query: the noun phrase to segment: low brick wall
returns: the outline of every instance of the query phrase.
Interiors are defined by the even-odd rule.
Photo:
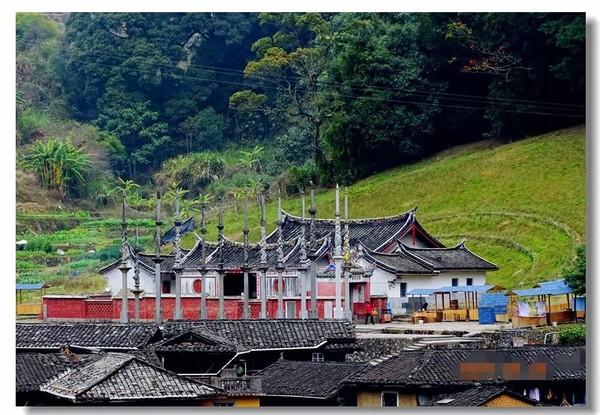
[[[122,304],[121,298],[105,296],[63,296],[49,295],[43,297],[43,307],[47,319],[65,319],[119,320]],[[196,296],[182,296],[181,302],[183,318],[189,320],[195,320],[200,318],[200,298]],[[225,318],[230,320],[241,319],[243,315],[243,301],[238,299],[226,298],[224,304]],[[140,320],[153,320],[155,312],[155,297],[149,296],[140,299]],[[174,318],[175,298],[172,294],[161,298],[161,303],[163,319],[169,320]],[[219,298],[207,298],[207,319],[217,319],[219,307]],[[267,299],[267,314],[270,319],[276,318],[277,312],[277,299]],[[250,317],[254,319],[260,318],[260,300],[250,300]],[[330,298],[317,299],[317,312],[320,319],[324,319],[325,311],[325,302],[335,302]],[[295,318],[300,318],[300,299],[284,299],[284,313],[288,302],[295,302],[296,314]],[[135,298],[128,298],[128,310],[129,316],[133,321],[135,310]],[[310,311],[311,301],[307,298],[307,310]]]

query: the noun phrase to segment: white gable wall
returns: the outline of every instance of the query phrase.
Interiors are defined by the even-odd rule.
[[[122,287],[122,271],[117,267],[107,272],[102,273],[108,287],[112,295],[117,295],[120,291]],[[140,267],[140,287],[144,292],[146,294],[154,294],[154,277],[153,273],[148,273],[144,268]],[[134,283],[133,276],[134,276],[133,261],[129,259],[128,264],[131,268],[128,272],[128,288],[131,289],[134,287]]]

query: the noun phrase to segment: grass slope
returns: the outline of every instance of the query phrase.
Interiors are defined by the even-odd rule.
[[[418,206],[417,217],[425,227],[449,247],[465,238],[470,249],[499,265],[500,270],[489,275],[489,281],[510,288],[524,287],[540,281],[556,278],[562,267],[571,260],[576,245],[585,241],[585,129],[580,127],[560,131],[503,145],[482,142],[456,148],[418,163],[386,171],[359,182],[348,188],[351,219],[392,215]],[[27,281],[31,278],[47,280],[57,278],[51,293],[101,291],[103,283],[97,276],[97,270],[118,254],[120,225],[117,219],[96,220],[89,218],[51,233],[22,234],[25,239],[39,238],[50,241],[54,247],[68,245],[70,260],[51,252],[17,252],[17,272],[19,280]],[[224,214],[226,236],[241,240],[242,218],[239,209],[231,206]],[[317,217],[333,217],[335,191],[331,189],[316,193]],[[142,220],[140,229],[141,243],[148,250],[152,245],[152,221]],[[250,207],[251,240],[258,240],[259,209],[253,202]],[[300,198],[291,198],[283,201],[283,208],[294,214],[300,214]],[[214,208],[209,214],[207,225],[209,239],[216,239],[216,213]],[[276,221],[276,200],[267,205],[268,228],[274,229]],[[184,237],[184,246],[191,247],[195,241],[193,235],[189,234]],[[69,278],[75,269],[81,278]]]
[[[348,188],[351,218],[359,218],[392,215],[418,206],[417,217],[424,226],[448,246],[455,244],[464,238],[472,250],[499,265],[500,270],[489,275],[489,281],[510,288],[529,286],[534,282],[557,278],[562,267],[571,260],[576,245],[585,241],[585,131],[582,126],[493,147],[477,145],[464,147],[447,155],[443,154],[415,164],[386,171],[359,182]],[[316,194],[317,217],[334,217],[334,189]],[[226,234],[240,239],[242,222],[239,213],[231,211],[225,214]],[[251,209],[251,239],[258,239],[258,209]],[[300,199],[288,199],[283,202],[283,208],[297,215],[300,210]],[[270,228],[274,229],[276,217],[276,202],[270,202],[267,211]],[[208,221],[209,237],[214,238],[216,234],[215,221]]]

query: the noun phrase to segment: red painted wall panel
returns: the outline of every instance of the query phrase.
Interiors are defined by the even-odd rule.
[[[120,320],[121,299],[115,298],[100,301],[87,299],[83,297],[74,297],[52,298],[45,297],[43,302],[46,307],[48,319],[69,319]],[[200,316],[200,299],[195,297],[183,297],[182,302],[183,318],[187,320],[198,320]],[[241,300],[229,298],[224,301],[225,319],[241,319],[243,315],[243,304]],[[155,297],[145,297],[140,300],[140,320],[154,320]],[[162,311],[164,321],[173,319],[175,303],[175,297],[161,298]],[[208,319],[216,319],[218,315],[219,302],[218,298],[208,298],[207,303]],[[277,317],[277,298],[269,298],[267,302],[267,313],[269,320]],[[334,303],[333,298],[317,299],[317,308],[318,318],[324,319],[325,300]],[[260,301],[250,301],[251,313],[251,318],[260,318]],[[291,301],[295,302],[296,318],[300,317],[300,299],[284,299],[284,313],[286,304]],[[128,303],[130,320],[134,320],[134,299],[130,298]],[[385,299],[379,299],[376,307],[381,308],[386,304]],[[311,305],[310,298],[307,298],[307,309],[310,313]],[[357,305],[355,305],[354,312],[359,311]]]

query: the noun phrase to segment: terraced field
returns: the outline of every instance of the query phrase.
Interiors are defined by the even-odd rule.
[[[529,286],[535,282],[557,278],[562,267],[572,259],[576,245],[585,242],[585,129],[580,127],[560,131],[503,145],[483,142],[455,149],[415,164],[386,171],[359,182],[348,188],[351,218],[359,218],[392,215],[418,206],[418,218],[425,227],[449,246],[466,239],[469,248],[499,265],[500,271],[490,274],[489,281],[510,288]],[[78,259],[67,264],[54,253],[17,252],[17,278],[23,280],[34,278],[51,279],[59,275],[72,274],[75,267],[79,276],[95,281],[92,285],[78,284],[76,280],[61,278],[52,290],[56,292],[96,291],[102,284],[95,271],[118,254],[119,223],[117,219],[90,219],[69,229],[37,234],[36,238],[52,241],[53,249],[64,244],[78,245],[69,251]],[[228,208],[224,215],[226,236],[241,240],[242,217],[234,208]],[[316,199],[319,217],[334,217],[334,189],[317,192]],[[251,240],[258,240],[259,209],[254,203],[250,209]],[[144,246],[151,247],[152,225],[150,220],[141,222],[141,239]],[[274,229],[277,217],[276,201],[272,200],[267,207],[268,228]],[[283,201],[283,208],[294,214],[300,214],[300,198],[290,198]],[[215,208],[209,213],[208,234],[210,239],[216,238]],[[189,234],[184,239],[184,246],[191,247],[195,241],[193,235]],[[94,253],[89,253],[88,245],[93,247]]]

